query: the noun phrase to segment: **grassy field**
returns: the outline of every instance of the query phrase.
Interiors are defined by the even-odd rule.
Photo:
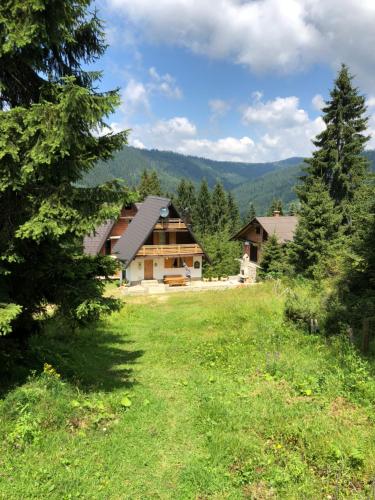
[[[373,366],[359,357],[342,339],[330,340],[299,331],[284,323],[282,287],[269,284],[245,289],[129,299],[120,312],[101,324],[68,337],[52,324],[48,338],[33,340],[37,370],[28,380],[4,394],[0,404],[0,499],[71,499],[75,498],[96,499],[206,499],[270,498],[303,499],[375,498],[375,424]]]

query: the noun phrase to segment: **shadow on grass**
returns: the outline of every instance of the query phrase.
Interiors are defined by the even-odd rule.
[[[28,351],[21,353],[12,341],[3,339],[0,348],[0,397],[4,396],[10,389],[25,382],[27,378],[33,370],[39,373],[43,370],[44,363],[50,363],[61,376],[63,380],[70,382],[84,392],[99,391],[109,392],[117,388],[131,388],[136,382],[133,377],[133,366],[145,352],[141,350],[135,350],[131,348],[133,343],[127,332],[115,331],[103,323],[96,324],[75,333],[58,330],[57,325],[51,322],[44,334],[36,335],[30,339]]]

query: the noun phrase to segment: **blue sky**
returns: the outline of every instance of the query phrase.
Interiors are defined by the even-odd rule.
[[[372,115],[375,105],[372,91],[375,74],[375,58],[370,46],[375,47],[375,1],[365,0],[215,0],[96,0],[99,15],[105,22],[109,49],[97,65],[105,73],[101,85],[102,89],[121,88],[122,103],[115,115],[110,117],[109,124],[113,130],[132,129],[129,139],[130,144],[140,147],[164,149],[222,160],[247,161],[270,161],[297,155],[308,155],[312,150],[311,139],[325,127],[320,117],[320,108],[329,91],[339,64],[345,61],[356,75],[356,83],[368,98],[371,133],[375,125]]]

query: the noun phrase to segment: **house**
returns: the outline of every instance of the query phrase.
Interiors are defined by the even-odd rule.
[[[203,258],[208,258],[202,247],[193,234],[189,226],[182,218],[170,199],[156,196],[148,196],[143,203],[137,203],[123,208],[118,219],[106,222],[97,228],[94,234],[87,236],[84,240],[84,252],[91,255],[101,254],[114,256],[123,264],[121,274],[130,284],[137,284],[144,280],[155,280],[162,282],[166,277],[177,276],[185,276],[185,263],[189,268],[192,279],[201,279]]]
[[[275,234],[280,244],[284,244],[293,240],[294,234],[298,221],[298,216],[281,216],[279,211],[275,211],[272,217],[255,217],[234,235],[231,239],[241,241],[244,243],[244,254],[247,254],[251,262],[259,263],[261,259],[262,247],[267,240],[269,236]]]

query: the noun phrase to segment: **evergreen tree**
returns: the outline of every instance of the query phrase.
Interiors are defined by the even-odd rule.
[[[231,192],[228,192],[227,199],[228,210],[228,214],[229,228],[230,232],[234,233],[239,229],[241,222],[240,214],[237,202],[236,201]]]
[[[239,264],[238,260],[241,256],[242,245],[241,242],[235,241],[230,241],[230,237],[232,236],[232,232],[229,232],[228,228],[224,228],[223,230],[214,233],[203,235],[201,239],[202,244],[210,257],[211,263],[205,263],[203,269],[205,277],[218,277],[238,274],[239,270]]]
[[[283,209],[282,200],[274,198],[268,210],[267,215],[269,216],[273,216],[275,211],[279,211],[279,215],[283,215]]]
[[[142,171],[140,182],[138,186],[138,191],[141,202],[149,195],[160,196],[162,195],[160,180],[158,176],[156,171],[149,172],[146,169]]]
[[[188,223],[192,223],[193,218],[195,209],[196,201],[196,197],[194,184],[190,181],[187,181],[183,178],[178,185],[177,190],[176,205],[184,218]]]
[[[114,273],[115,260],[102,256],[92,257],[82,255],[82,240],[98,224],[117,215],[122,204],[127,198],[116,183],[91,188],[77,188],[79,181],[100,159],[105,160],[125,143],[127,133],[100,135],[93,132],[105,128],[104,118],[114,112],[120,100],[117,91],[100,93],[95,90],[95,81],[100,74],[83,69],[103,54],[105,46],[101,21],[87,10],[90,2],[86,0],[48,0],[41,2],[21,0],[0,3],[0,165],[0,333],[12,333],[23,339],[34,329],[36,321],[51,303],[56,311],[73,321],[84,321],[97,318],[101,313],[116,308],[116,300],[102,297],[103,282],[95,277]]]
[[[211,195],[208,186],[207,182],[204,178],[200,185],[199,191],[197,197],[193,218],[194,224],[194,228],[198,233],[203,234],[207,234],[211,232],[212,226],[212,214]]]
[[[211,198],[212,214],[212,228],[213,232],[218,232],[223,230],[226,226],[228,222],[228,205],[227,196],[221,183],[217,182],[213,189]]]
[[[162,196],[162,192],[161,183],[157,173],[154,169],[150,174],[149,181],[149,194],[151,195],[158,196]]]
[[[296,271],[309,277],[313,276],[316,266],[328,256],[329,247],[333,240],[338,237],[338,231],[340,215],[332,200],[324,183],[321,180],[317,179],[311,182],[310,189],[301,203],[301,207],[299,213],[299,220],[293,242],[290,243],[290,260]]]
[[[347,67],[343,64],[334,83],[330,97],[322,111],[326,129],[318,135],[314,142],[316,148],[311,159],[307,160],[306,176],[302,178],[303,183],[298,188],[298,193],[301,201],[306,200],[312,179],[322,179],[335,205],[340,205],[343,214],[344,222],[350,221],[350,206],[356,190],[361,184],[368,174],[368,160],[363,156],[364,148],[370,137],[364,135],[367,125],[365,99],[352,84],[352,78]]]
[[[353,234],[350,239],[348,252],[345,256],[344,270],[339,278],[338,283],[331,299],[335,297],[328,311],[333,329],[337,331],[337,325],[343,322],[352,326],[356,329],[362,327],[363,318],[372,318],[372,326],[375,325],[375,281],[375,185],[369,183],[363,185],[356,193],[353,202]]]
[[[256,216],[256,211],[253,203],[251,202],[250,201],[248,208],[244,221],[244,223],[247,223],[254,219]]]
[[[288,207],[288,215],[290,216],[294,216],[298,214],[299,208],[299,203],[297,202],[291,202]]]
[[[278,242],[276,235],[272,234],[269,238],[267,242],[263,245],[260,264],[261,268],[258,272],[258,276],[261,278],[270,277],[276,278],[281,276],[283,274],[283,270],[285,266],[285,253],[283,248]]]

